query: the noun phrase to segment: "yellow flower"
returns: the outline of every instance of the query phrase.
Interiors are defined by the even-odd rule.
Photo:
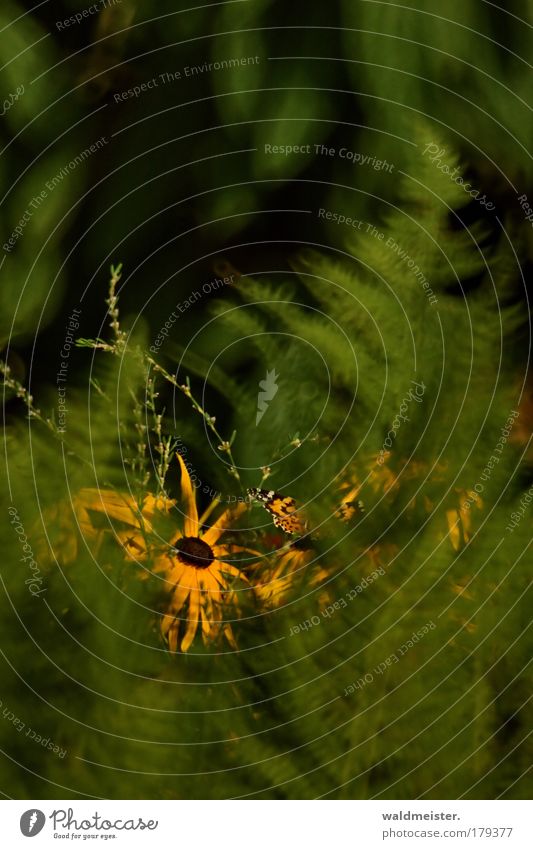
[[[379,495],[393,493],[398,487],[398,479],[386,464],[390,458],[390,452],[386,451],[376,457],[372,457],[364,462],[359,470],[352,464],[339,476],[340,482],[338,489],[341,495],[341,503],[337,509],[337,516],[345,523],[357,518],[364,512],[364,503],[360,499],[361,490],[365,487]]]
[[[45,537],[36,525],[40,557],[45,561],[50,560],[50,552],[64,564],[71,564],[77,559],[79,552],[79,533],[95,559],[106,536],[113,535],[123,546],[128,559],[143,559],[147,551],[146,537],[153,532],[153,521],[156,514],[168,513],[175,503],[169,499],[148,494],[144,497],[140,506],[130,494],[98,488],[82,488],[72,498],[70,502],[62,502],[46,510],[44,516]]]
[[[459,505],[446,511],[449,538],[453,548],[457,552],[467,545],[471,538],[472,534],[472,527],[471,508],[474,504],[479,511],[483,506],[483,502],[479,495],[474,491],[455,488],[458,498]]]
[[[229,607],[236,616],[240,613],[239,594],[233,587],[234,582],[240,582],[252,593],[248,579],[230,560],[235,553],[259,554],[243,546],[221,543],[220,539],[246,507],[245,502],[225,511],[210,527],[203,529],[205,522],[219,502],[216,498],[199,518],[195,494],[187,468],[178,453],[181,470],[181,491],[183,504],[182,527],[176,529],[174,520],[177,510],[176,501],[163,496],[145,495],[139,504],[130,494],[107,490],[84,488],[73,498],[71,506],[62,505],[50,519],[60,523],[61,535],[58,548],[64,562],[73,562],[77,555],[76,525],[95,556],[104,539],[111,534],[122,547],[126,559],[139,564],[147,562],[172,591],[167,610],[162,618],[161,631],[171,650],[176,651],[179,645],[184,653],[190,648],[200,624],[204,643],[223,632],[232,646],[236,647],[231,625],[223,620]],[[140,577],[147,578],[152,573],[146,568]]]
[[[165,582],[173,588],[167,611],[162,620],[161,631],[171,650],[176,652],[179,643],[182,652],[186,652],[190,647],[200,625],[204,643],[216,638],[222,631],[234,649],[236,644],[230,623],[223,620],[229,607],[236,616],[240,613],[238,593],[233,587],[234,581],[240,581],[244,586],[242,590],[251,588],[245,574],[229,561],[232,554],[239,552],[251,552],[246,547],[220,543],[220,538],[246,506],[243,502],[235,508],[226,510],[208,529],[202,530],[206,519],[218,502],[214,501],[200,518],[198,514],[195,495],[185,463],[178,453],[181,470],[181,489],[184,508],[183,527],[174,533],[165,552],[154,559],[154,572],[163,574]]]
[[[261,566],[253,582],[256,596],[265,608],[274,608],[284,605],[293,590],[295,583],[302,578],[307,568],[316,558],[316,554],[306,540],[296,540],[283,550],[271,567]],[[315,563],[307,585],[313,588],[329,574]]]

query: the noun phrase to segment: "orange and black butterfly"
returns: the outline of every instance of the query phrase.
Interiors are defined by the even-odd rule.
[[[303,535],[307,533],[307,522],[303,519],[295,501],[292,497],[282,495],[272,490],[267,490],[255,488],[251,488],[247,490],[249,496],[263,505],[271,515],[275,526],[279,528],[289,535]]]

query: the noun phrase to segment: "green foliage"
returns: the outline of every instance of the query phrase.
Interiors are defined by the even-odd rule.
[[[5,96],[24,88],[1,120],[2,246],[28,214],[11,250],[2,252],[0,307],[4,388],[1,646],[0,738],[2,790],[14,798],[527,798],[531,596],[526,572],[531,532],[529,431],[523,377],[530,341],[526,299],[517,295],[533,242],[516,194],[531,191],[531,99],[528,57],[531,3],[418,2],[417,7],[350,0],[301,8],[279,0],[210,4],[176,10],[175,2],[123,2],[60,32],[55,22],[80,10],[77,0],[37,5],[32,14],[12,0],[0,7],[2,85]],[[141,505],[147,493],[178,500],[176,512],[154,519],[154,535],[164,547],[181,519],[179,446],[198,479],[198,507],[263,486],[296,498],[311,526],[311,544],[279,605],[268,607],[257,591],[232,624],[239,649],[196,639],[188,653],[170,653],[158,627],[169,602],[169,588],[154,570],[153,555],[136,564],[117,543],[122,521],[93,508],[83,526],[82,490],[100,490]],[[277,563],[287,539],[260,505],[252,504],[227,538],[262,551],[261,565]],[[68,360],[66,429],[61,427],[57,375],[69,309],[77,302],[84,316]],[[198,288],[203,296],[176,323],[157,355],[151,345],[173,309]],[[206,293],[202,286],[224,260],[237,266],[233,285]],[[449,176],[456,172],[496,204],[494,216]],[[257,423],[260,386],[274,370],[277,391]],[[336,511],[347,494],[365,508],[343,523]],[[300,145],[310,152],[268,153],[265,145]],[[69,163],[103,136],[103,148],[69,168]],[[237,561],[253,584],[261,574],[243,556]],[[106,268],[119,255],[125,264],[114,267],[106,301]],[[259,56],[212,72],[207,65]],[[126,93],[155,79],[158,84],[134,97]],[[341,149],[367,158],[366,164],[340,156]],[[426,152],[431,144],[443,151],[437,164]]]
[[[83,341],[78,356],[94,356],[86,396],[71,389],[68,434],[45,439],[46,425],[31,417],[31,429],[13,421],[7,434],[11,496],[33,546],[46,528],[54,555],[39,554],[46,599],[32,597],[23,583],[19,543],[7,520],[3,642],[9,648],[2,704],[67,752],[65,759],[26,746],[5,719],[0,727],[15,793],[34,797],[95,796],[146,797],[371,798],[525,795],[519,777],[526,768],[526,584],[521,564],[527,543],[527,520],[510,533],[504,528],[520,497],[520,484],[509,471],[519,459],[511,441],[505,441],[502,458],[483,487],[482,506],[471,502],[471,537],[454,546],[447,518],[479,481],[511,411],[511,364],[499,355],[519,326],[514,310],[498,302],[491,278],[506,262],[502,245],[488,255],[480,248],[487,229],[454,227],[454,213],[464,207],[465,193],[415,151],[403,184],[404,203],[375,220],[376,233],[361,231],[347,239],[345,250],[307,252],[294,258],[294,273],[271,284],[243,276],[238,284],[239,308],[218,304],[219,350],[247,338],[245,378],[228,376],[223,427],[192,396],[195,381],[182,383],[146,353],[146,340],[122,334],[115,291],[121,268],[115,269],[109,298],[110,340]],[[123,560],[111,538],[97,553],[79,535],[75,562],[62,562],[61,531],[51,511],[63,500],[72,516],[77,490],[89,486],[142,493],[157,486],[147,445],[164,437],[164,385],[180,390],[180,431],[189,436],[205,473],[233,487],[208,454],[202,422],[222,439],[236,426],[235,461],[246,484],[256,483],[260,466],[271,465],[272,484],[304,502],[316,530],[314,558],[327,570],[327,579],[313,585],[309,564],[284,604],[272,613],[260,607],[235,627],[241,651],[213,652],[196,642],[190,655],[170,655],[157,634],[156,615],[164,598],[156,580],[143,581],[136,566]],[[340,480],[351,473],[361,480],[367,514],[347,526],[332,516]],[[273,400],[261,426],[255,426],[256,387],[266,368],[279,371],[279,398]],[[384,468],[376,460],[410,387],[416,387]],[[392,238],[430,281],[434,303],[403,257],[386,245]],[[193,372],[205,378],[201,349],[190,354]],[[454,292],[473,276],[480,282],[462,299]],[[212,390],[220,384],[228,364],[221,354]],[[385,468],[396,481],[389,491],[384,485]],[[174,490],[172,464],[165,477]],[[497,373],[484,365],[500,361]],[[194,422],[186,408],[201,413]]]

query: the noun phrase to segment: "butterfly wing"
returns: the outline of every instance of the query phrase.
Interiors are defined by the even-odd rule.
[[[263,505],[271,515],[275,526],[281,529],[286,533],[292,535],[296,534],[301,535],[306,533],[307,529],[307,524],[299,514],[297,505],[295,501],[292,497],[282,495],[272,490],[266,490],[254,488],[248,490],[249,496]]]

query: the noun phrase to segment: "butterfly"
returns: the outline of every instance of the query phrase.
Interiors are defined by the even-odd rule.
[[[267,490],[255,488],[247,489],[248,495],[253,499],[259,502],[268,510],[272,517],[275,526],[282,529],[285,533],[302,535],[307,532],[307,522],[302,519],[298,512],[298,508],[294,499],[288,496],[283,496],[273,490]]]

